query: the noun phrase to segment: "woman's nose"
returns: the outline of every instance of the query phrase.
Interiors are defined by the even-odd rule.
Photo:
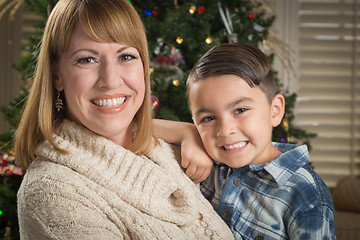
[[[112,60],[101,63],[99,71],[99,86],[103,88],[114,89],[115,89],[124,83],[122,76],[122,72],[120,64],[115,60],[110,61]]]

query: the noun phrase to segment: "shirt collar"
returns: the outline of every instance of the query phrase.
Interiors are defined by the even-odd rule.
[[[282,152],[282,154],[276,158],[269,162],[264,165],[253,165],[250,167],[254,167],[254,170],[259,167],[261,167],[267,171],[274,179],[277,183],[280,186],[284,185],[295,172],[301,167],[302,167],[310,161],[309,156],[308,149],[306,145],[298,145],[282,143],[272,143],[278,150]]]
[[[283,186],[289,179],[298,169],[306,164],[310,161],[309,156],[308,149],[306,145],[299,145],[283,143],[278,143],[274,142],[272,143],[280,152],[281,150],[282,154],[269,162],[265,164],[247,165],[238,169],[229,167],[222,163],[215,161],[213,163],[220,166],[224,166],[228,170],[222,173],[228,175],[224,177],[226,178],[235,171],[239,170],[242,171],[257,171],[266,170],[279,186]]]

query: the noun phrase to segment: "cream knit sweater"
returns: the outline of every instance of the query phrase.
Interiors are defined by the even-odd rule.
[[[26,173],[18,193],[18,213],[21,239],[41,240],[46,239],[169,239],[234,239],[227,225],[223,222],[197,188],[183,172],[176,159],[173,147],[161,141],[161,145],[155,148],[149,156],[138,156],[106,139],[97,135],[75,123],[66,120],[61,125],[55,138],[56,143],[62,148],[70,151],[69,155],[62,155],[57,152],[46,141],[37,152],[37,160],[31,164]]]

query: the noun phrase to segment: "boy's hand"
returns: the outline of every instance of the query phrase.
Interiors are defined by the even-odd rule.
[[[194,125],[191,125],[185,132],[182,138],[181,145],[181,159],[182,157],[181,163],[182,167],[186,169],[185,174],[191,179],[192,179],[195,184],[199,183],[206,179],[209,175],[211,171],[213,165],[213,161],[208,155],[205,150],[200,137]]]
[[[194,183],[199,183],[207,178],[211,171],[212,165],[213,167],[213,162],[206,152],[203,145],[199,134],[194,124],[189,123],[185,122],[178,122],[167,120],[158,119],[154,119],[153,121],[155,133],[155,136],[169,143],[181,143],[181,164],[184,169],[185,167],[185,174],[192,179]]]

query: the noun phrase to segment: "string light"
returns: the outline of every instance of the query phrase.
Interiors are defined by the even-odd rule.
[[[3,211],[1,209],[0,212],[0,216],[3,215]]]
[[[283,121],[282,122],[287,134],[287,139],[286,139],[288,143],[289,143],[291,139],[290,140],[289,127],[288,120],[287,119],[283,119]]]
[[[176,41],[178,44],[182,44],[183,40],[181,37],[177,37]]]
[[[252,18],[255,16],[253,14],[249,14],[249,18],[253,19]]]
[[[189,10],[190,15],[191,14],[194,14],[196,10],[196,6],[194,5],[192,5]]]
[[[179,80],[173,80],[173,85],[178,86],[179,84]]]
[[[198,9],[198,13],[201,14],[204,12],[205,8],[202,6]]]
[[[149,72],[151,75],[154,71],[154,68],[149,68]]]
[[[207,44],[211,44],[213,41],[211,37],[207,37],[205,41]]]
[[[158,111],[159,109],[159,102],[157,98],[153,95],[151,95],[152,101],[152,108],[153,110]]]
[[[154,10],[152,10],[152,14],[156,17],[158,16],[158,12]]]
[[[153,109],[157,109],[158,103],[159,102],[154,101],[152,105],[153,105]]]
[[[148,11],[145,9],[144,8],[144,13],[149,16],[153,15],[152,14],[152,13]]]

